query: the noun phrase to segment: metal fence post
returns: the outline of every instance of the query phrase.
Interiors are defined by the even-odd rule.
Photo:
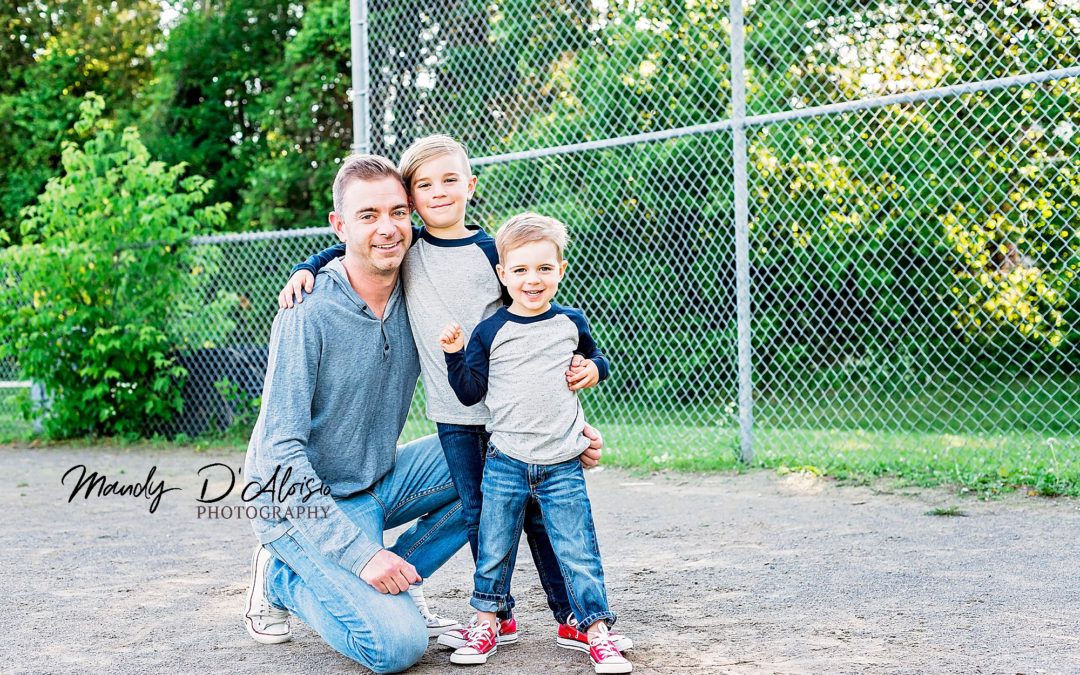
[[[367,0],[350,0],[352,89],[353,137],[352,149],[354,153],[363,154],[370,152],[370,116],[369,71],[368,12]]]
[[[733,175],[735,218],[734,226],[736,255],[739,425],[740,429],[740,458],[745,463],[751,462],[753,457],[753,414],[751,320],[750,295],[746,127],[745,123],[746,101],[744,63],[744,29],[742,0],[730,0],[731,26],[731,92],[733,152]]]

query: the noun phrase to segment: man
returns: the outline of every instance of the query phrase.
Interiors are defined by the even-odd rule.
[[[316,278],[314,293],[296,308],[279,312],[272,329],[262,407],[249,447],[245,469],[250,488],[244,494],[258,508],[261,518],[251,521],[261,544],[254,551],[245,619],[249,634],[260,643],[278,643],[290,639],[289,613],[297,615],[340,652],[378,673],[404,670],[420,659],[427,646],[428,631],[423,618],[405,591],[435,571],[467,541],[458,498],[437,439],[433,435],[396,448],[420,371],[399,282],[399,269],[411,239],[410,208],[400,176],[391,162],[376,156],[353,156],[342,164],[333,185],[334,210],[329,217],[331,227],[346,247],[345,255],[326,266]],[[383,531],[416,520],[389,549],[383,546]],[[590,466],[599,459],[599,438],[581,460]]]

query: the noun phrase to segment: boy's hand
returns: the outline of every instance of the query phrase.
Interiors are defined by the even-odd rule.
[[[594,386],[600,381],[598,368],[592,360],[585,359],[578,354],[575,354],[572,360],[570,368],[566,372],[566,377],[569,389],[575,391]]]
[[[590,440],[590,444],[579,456],[579,460],[585,469],[595,468],[600,462],[602,454],[603,441],[600,432],[590,425],[586,423],[582,432],[584,436]]]
[[[315,277],[309,270],[300,270],[291,276],[289,280],[279,294],[279,308],[283,309],[292,308],[294,303],[302,303],[302,290],[308,293],[312,293]]]
[[[464,340],[463,331],[460,325],[456,323],[450,323],[444,330],[440,337],[440,345],[445,353],[455,353],[461,351],[464,347]]]

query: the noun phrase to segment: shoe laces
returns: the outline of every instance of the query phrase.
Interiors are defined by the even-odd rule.
[[[259,616],[260,621],[265,628],[286,624],[288,624],[289,613],[285,610],[282,610],[269,605]]]
[[[478,623],[474,618],[467,628],[466,646],[477,648],[492,634],[492,628],[490,622],[486,620]]]
[[[606,624],[601,624],[596,635],[590,639],[590,647],[595,649],[600,660],[605,660],[609,658],[623,658],[618,649],[611,640],[609,636]]]
[[[429,622],[434,619],[439,618],[428,608],[423,592],[422,587],[413,585],[408,590],[410,597],[424,619]]]

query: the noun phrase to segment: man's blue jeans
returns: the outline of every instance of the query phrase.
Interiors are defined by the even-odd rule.
[[[460,497],[471,551],[475,562],[478,556],[478,535],[483,499],[481,491],[485,461],[490,436],[483,426],[438,423],[437,428],[450,471]],[[526,505],[524,529],[541,584],[545,591],[549,607],[559,623],[565,622],[572,611],[567,594],[566,585],[536,502],[530,499]],[[513,597],[508,596],[506,610],[500,613],[500,618],[507,618],[515,603]],[[513,546],[509,564],[511,574],[516,560],[517,546]]]
[[[608,608],[602,565],[582,467],[577,458],[554,465],[529,464],[503,455],[494,444],[489,444],[482,483],[483,503],[479,534],[479,557],[475,574],[472,606],[480,611],[496,612],[505,609],[508,604],[513,557],[525,520],[526,504],[531,498],[536,501],[564,578],[568,581],[569,601],[582,631],[601,618],[613,625],[616,616]]]
[[[273,604],[286,609],[316,631],[331,647],[378,673],[402,671],[419,661],[427,647],[428,637],[424,621],[408,594],[390,595],[378,591],[349,570],[326,558],[295,529],[266,546],[277,558],[269,564],[266,585],[267,599]],[[390,550],[414,565],[421,576],[426,579],[466,543],[465,526],[458,497],[437,437],[431,435],[400,447],[395,467],[369,490],[337,502],[349,517],[376,541],[382,541],[384,530],[418,519],[413,526],[401,534]]]

